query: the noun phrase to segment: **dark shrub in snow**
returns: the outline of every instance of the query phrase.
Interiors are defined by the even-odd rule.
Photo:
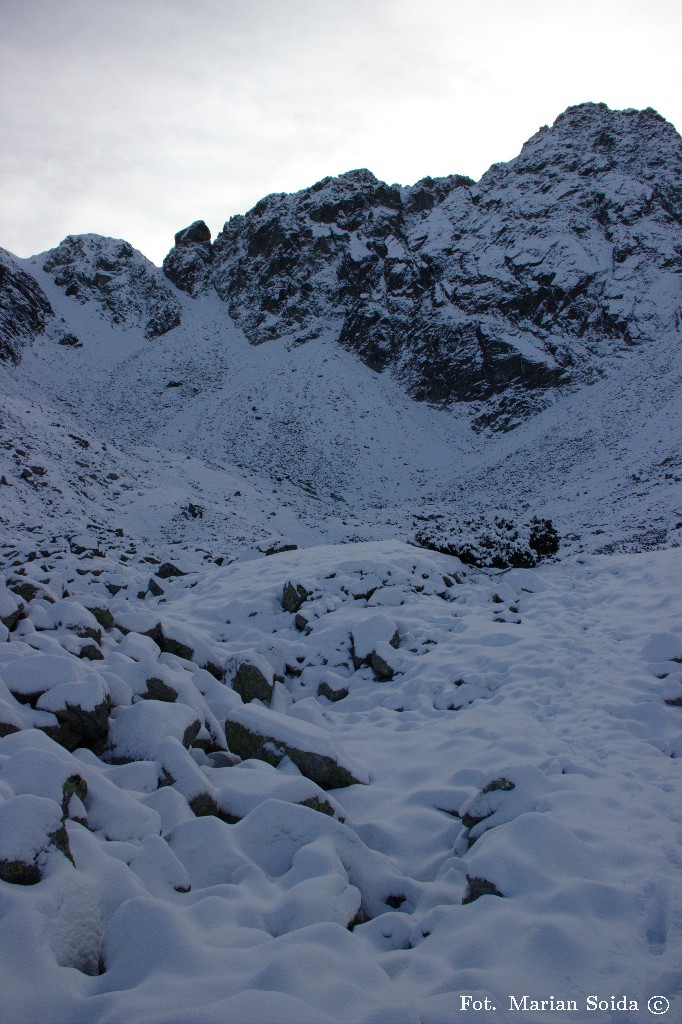
[[[511,520],[498,515],[491,521],[482,517],[454,524],[430,523],[415,534],[415,541],[422,547],[457,557],[466,564],[479,567],[505,569],[510,567],[519,568],[530,568],[546,557],[557,553],[559,546],[559,536],[551,520],[535,517],[529,522],[516,524]]]

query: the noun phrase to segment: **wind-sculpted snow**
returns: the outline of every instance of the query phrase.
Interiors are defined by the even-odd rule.
[[[584,1010],[589,994],[625,994],[643,1008],[652,994],[666,994],[679,1014],[682,894],[678,879],[682,630],[676,598],[679,551],[592,558],[501,572],[467,567],[455,558],[393,541],[312,548],[223,567],[162,564],[150,557],[52,544],[35,554],[7,549],[0,601],[0,976],[4,1017],[15,1022],[129,1019],[139,1022],[417,1022],[458,1020],[462,996],[489,997],[500,1020],[512,1019],[509,995],[574,1000]],[[250,661],[275,681],[270,702],[245,702],[233,686],[240,665]],[[323,757],[356,774],[325,790],[312,778]],[[241,757],[228,741],[248,728],[267,742]],[[392,659],[390,679],[373,662],[376,651]],[[149,573],[164,590],[154,597]]]

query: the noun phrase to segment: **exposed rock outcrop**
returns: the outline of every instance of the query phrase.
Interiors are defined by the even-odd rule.
[[[190,295],[213,285],[253,345],[283,336],[298,344],[330,332],[375,371],[391,370],[415,397],[440,404],[456,400],[484,402],[479,425],[506,429],[548,402],[548,390],[595,378],[620,350],[652,339],[658,332],[680,329],[679,281],[682,259],[677,241],[682,220],[682,141],[674,128],[652,109],[613,111],[603,104],[587,103],[571,108],[529,140],[516,160],[493,166],[478,183],[460,175],[423,179],[408,189],[386,185],[367,170],[354,170],[290,195],[279,193],[263,198],[247,215],[231,217],[211,247],[202,221],[180,232],[163,270]]]
[[[164,259],[163,272],[179,289],[194,296],[200,291],[204,283],[213,258],[213,251],[211,245],[211,232],[203,220],[198,220],[175,234],[175,246]]]
[[[36,336],[43,333],[54,314],[51,306],[42,289],[34,278],[24,271],[10,253],[0,248],[0,361],[18,362],[22,347]]]
[[[149,339],[163,335],[180,323],[181,307],[175,288],[193,297],[215,289],[230,315],[254,346],[281,338],[293,345],[331,336],[376,372],[391,372],[415,398],[440,405],[472,403],[475,427],[505,430],[548,405],[564,389],[595,381],[627,349],[682,330],[680,227],[682,223],[682,140],[674,128],[652,109],[615,111],[598,102],[569,107],[551,126],[542,127],[510,162],[495,164],[477,183],[464,176],[426,177],[410,187],[387,185],[364,168],[324,179],[294,194],[269,194],[244,215],[232,216],[212,243],[209,227],[200,219],[179,231],[160,271],[127,243],[94,235],[69,236],[39,263],[77,303],[94,303],[116,325],[141,326]],[[17,361],[23,343],[46,329],[53,311],[38,282],[6,255],[0,259],[0,359]],[[84,339],[64,329],[59,344],[76,349]]]
[[[146,337],[151,339],[161,336],[180,324],[180,305],[157,268],[127,242],[89,234],[76,236],[67,236],[58,247],[48,253],[42,264],[43,269],[54,277],[55,283],[80,304],[94,302],[113,323],[128,326],[143,326]]]

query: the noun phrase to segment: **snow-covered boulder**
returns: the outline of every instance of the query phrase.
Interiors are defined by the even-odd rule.
[[[351,637],[351,651],[354,665],[357,670],[364,664],[371,666],[378,680],[388,680],[392,678],[397,664],[393,655],[400,642],[399,631],[394,621],[384,613],[379,611],[366,612],[353,626]]]
[[[171,786],[184,797],[195,816],[220,815],[217,799],[217,791],[205,774],[200,769],[177,737],[167,736],[156,745],[154,758],[159,772],[160,785]]]
[[[63,816],[82,820],[85,815],[83,803],[87,794],[87,782],[76,759],[54,744],[53,748],[37,749],[28,747],[16,749],[0,766],[0,782],[9,786],[15,795],[31,794],[51,799],[60,806]]]
[[[28,653],[24,656],[18,657],[2,667],[2,677],[9,690],[20,702],[34,704],[42,694],[56,686],[82,680],[86,672],[76,659],[65,654],[61,655]]]
[[[265,659],[256,655],[249,655],[248,659],[240,662],[233,681],[233,688],[241,697],[245,704],[257,699],[269,704],[272,698],[274,685],[272,668]]]
[[[302,775],[287,775],[263,760],[248,759],[230,768],[209,769],[209,776],[218,793],[217,800],[222,817],[232,822],[242,819],[264,800],[273,799],[300,804],[334,817],[343,820],[343,810],[335,801],[310,779]]]
[[[32,885],[40,881],[45,861],[51,848],[59,851],[68,858],[72,860],[68,837],[63,824],[61,806],[51,799],[31,794],[22,794],[0,806],[0,880],[21,885]]]
[[[36,704],[36,709],[55,713],[61,728],[55,738],[70,750],[81,745],[90,745],[105,738],[107,734],[109,714],[111,707],[111,697],[107,686],[102,677],[93,672],[82,679],[56,685],[40,696]]]
[[[195,711],[183,704],[149,699],[138,702],[129,707],[120,707],[113,710],[109,731],[109,744],[110,756],[114,761],[131,760],[153,760],[159,743],[167,737],[174,737],[186,747],[190,746],[200,730],[202,724]]]
[[[10,630],[23,618],[25,606],[16,593],[2,584],[0,584],[0,623],[8,630]]]
[[[231,750],[244,759],[256,758],[277,766],[284,757],[288,757],[302,773],[324,789],[332,789],[367,782],[368,776],[364,769],[345,753],[338,742],[321,728],[280,713],[253,704],[231,711],[225,725],[227,742]]]

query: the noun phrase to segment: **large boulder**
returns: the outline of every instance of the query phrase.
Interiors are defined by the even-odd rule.
[[[8,756],[0,768],[0,782],[8,786],[15,795],[30,794],[47,798],[60,805],[63,818],[71,817],[82,821],[85,814],[83,803],[86,797],[88,788],[81,766],[77,760],[57,746],[52,749],[48,747],[44,749],[19,748]]]
[[[117,761],[138,760],[154,760],[158,746],[166,737],[174,737],[185,747],[189,747],[198,734],[202,724],[196,712],[185,704],[148,699],[127,707],[116,708],[111,717],[109,733],[109,744],[112,759]]]
[[[399,646],[399,632],[395,622],[382,612],[367,610],[354,626],[351,636],[351,650],[354,667],[358,669],[365,664],[371,666],[378,681],[391,680],[397,663],[394,653]]]
[[[248,661],[242,661],[239,665],[233,683],[233,688],[241,697],[245,704],[254,700],[258,700],[269,704],[272,698],[274,685],[272,668],[261,658],[252,658]]]
[[[175,246],[187,246],[195,244],[209,244],[211,241],[211,234],[210,230],[203,220],[197,220],[187,227],[181,230],[174,235]]]
[[[295,584],[289,581],[283,586],[282,602],[282,606],[285,611],[292,613],[298,613],[304,603],[311,594],[302,584]]]
[[[348,756],[330,734],[324,730],[286,715],[253,705],[231,710],[225,724],[226,738],[231,751],[243,759],[256,758],[276,766],[287,756],[302,774],[326,790],[367,782],[368,776],[364,769]]]
[[[40,697],[36,705],[37,709],[54,713],[59,723],[59,728],[52,730],[45,730],[57,741],[68,749],[73,750],[80,746],[91,746],[107,736],[111,698],[107,685],[101,677],[93,673],[85,678],[60,684],[51,688]]]

